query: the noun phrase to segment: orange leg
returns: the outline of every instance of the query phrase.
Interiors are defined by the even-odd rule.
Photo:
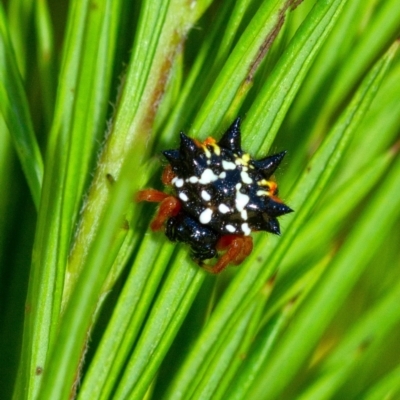
[[[153,189],[143,189],[145,190],[140,190],[136,195],[136,199],[134,199],[138,202],[144,201],[151,202],[161,202],[165,199],[171,195],[169,195],[163,192]]]
[[[171,185],[172,181],[172,180],[175,176],[174,171],[173,173],[171,165],[167,165],[164,169],[162,175],[161,180],[164,185]]]
[[[218,260],[216,264],[212,267],[204,266],[206,270],[214,274],[218,274],[222,271],[230,264],[238,265],[243,262],[246,257],[250,254],[253,248],[253,242],[251,236],[227,235],[220,238],[217,244],[217,250],[227,250]]]
[[[181,204],[177,198],[173,196],[168,196],[162,201],[160,205],[157,213],[150,226],[153,231],[157,231],[162,229],[165,222],[171,217],[176,216],[179,212],[181,208]]]
[[[154,189],[146,189],[138,192],[136,196],[136,201],[160,202],[159,208],[155,217],[151,223],[151,228],[154,232],[162,229],[165,222],[168,218],[172,217],[177,215],[181,208],[181,205],[179,201],[176,197],[172,196]]]

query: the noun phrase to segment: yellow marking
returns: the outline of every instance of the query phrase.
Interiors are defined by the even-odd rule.
[[[256,193],[259,195],[265,195],[272,196],[276,193],[277,189],[277,183],[273,181],[269,181],[265,179],[263,179],[259,181],[258,180],[257,184],[262,187],[265,187],[265,190],[261,190]]]
[[[241,156],[243,157],[238,157],[235,153],[236,158],[235,160],[235,164],[238,165],[248,166],[248,164],[251,159],[250,155],[246,153]]]
[[[217,143],[215,139],[211,137],[208,137],[204,142],[200,144],[204,151],[207,157],[207,158],[211,158],[211,154],[209,150],[211,148],[212,148],[214,153],[219,156],[220,156],[221,152],[221,150]]]
[[[207,158],[211,158],[211,153],[208,149],[207,147],[202,145],[203,150],[205,153]]]

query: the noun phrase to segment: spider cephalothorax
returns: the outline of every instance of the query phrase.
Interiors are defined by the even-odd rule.
[[[255,231],[266,231],[276,234],[281,233],[277,217],[293,211],[277,197],[277,184],[270,179],[282,160],[286,152],[282,152],[256,161],[241,149],[240,119],[238,117],[219,141],[209,138],[201,143],[181,133],[179,148],[162,152],[169,162],[164,171],[162,180],[164,184],[172,188],[172,195],[150,189],[139,191],[138,200],[161,202],[158,212],[152,223],[152,230],[162,229],[165,223],[165,233],[170,240],[184,242],[190,245],[193,258],[198,262],[218,256],[218,250],[226,250],[213,267],[203,267],[217,274],[229,264],[240,264],[250,253],[253,247],[250,232]]]

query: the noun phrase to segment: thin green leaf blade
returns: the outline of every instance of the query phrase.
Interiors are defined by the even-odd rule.
[[[41,193],[41,189],[43,177],[43,161],[35,135],[29,109],[27,98],[11,44],[9,31],[4,13],[3,7],[0,5],[0,110],[9,130],[11,136],[31,192],[34,204],[38,209]]]
[[[269,149],[288,110],[306,74],[325,40],[337,21],[346,1],[336,1],[326,0],[316,2],[313,9],[309,13],[271,73],[249,111],[247,118],[244,123],[244,131],[250,126],[249,132],[257,132],[247,136],[250,151],[263,153]]]

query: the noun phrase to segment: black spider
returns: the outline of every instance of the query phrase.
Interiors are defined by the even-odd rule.
[[[218,256],[218,250],[228,250],[218,260],[213,267],[204,267],[214,273],[218,273],[231,263],[240,264],[251,252],[253,245],[250,233],[254,231],[265,231],[280,235],[280,229],[277,217],[293,211],[277,197],[278,191],[276,182],[270,179],[285,155],[285,151],[256,161],[241,149],[240,118],[237,118],[219,141],[209,138],[201,143],[181,133],[179,149],[170,150],[162,152],[170,163],[164,170],[162,181],[173,190],[173,195],[146,188],[138,193],[138,201],[146,201],[161,202],[158,212],[152,223],[152,230],[161,230],[166,222],[165,233],[170,240],[187,243],[191,247],[192,257],[198,262]]]

